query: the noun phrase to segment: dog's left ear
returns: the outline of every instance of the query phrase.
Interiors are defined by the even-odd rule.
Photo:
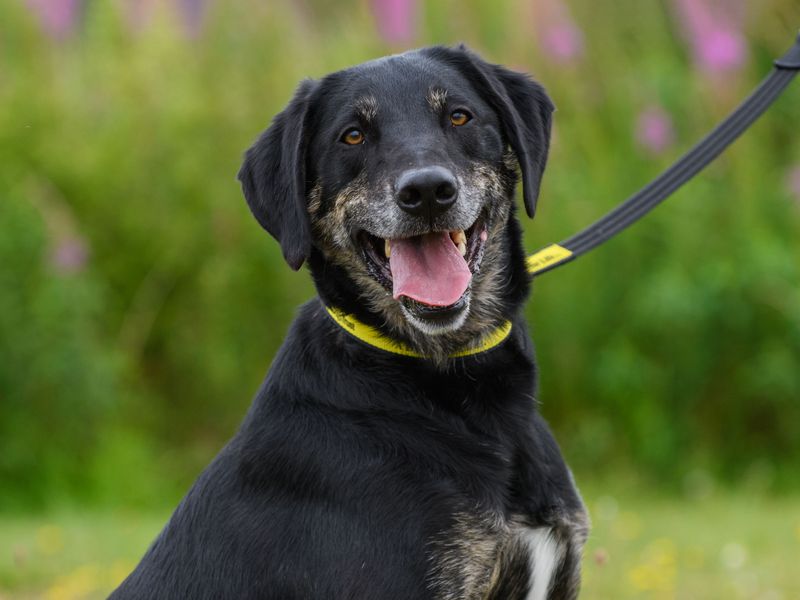
[[[542,178],[548,155],[554,106],[543,87],[525,74],[509,70],[502,66],[488,63],[461,44],[457,49],[433,48],[434,55],[459,68],[465,73],[481,95],[492,107],[499,117],[506,137],[519,162],[522,177],[524,205],[529,218],[534,216]]]
[[[280,243],[284,258],[294,270],[298,270],[309,255],[311,247],[310,221],[307,207],[305,161],[308,138],[306,124],[312,94],[318,83],[311,80],[305,80],[299,86],[293,98],[286,108],[275,117],[271,125],[247,151],[238,175],[244,195],[251,211],[260,224]]]

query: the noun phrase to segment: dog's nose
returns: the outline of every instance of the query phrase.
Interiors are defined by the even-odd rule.
[[[458,193],[457,181],[454,176],[447,168],[437,166],[405,171],[397,181],[397,202],[401,209],[415,216],[428,215],[432,218],[444,212],[455,203]]]

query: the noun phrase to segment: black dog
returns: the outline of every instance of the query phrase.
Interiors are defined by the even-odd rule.
[[[307,260],[320,297],[303,306],[239,432],[202,474],[138,566],[111,598],[231,599],[513,599],[574,598],[578,594],[581,551],[588,529],[585,509],[549,429],[536,410],[534,354],[520,310],[530,287],[513,200],[518,169],[521,173],[526,210],[532,217],[547,153],[553,107],[542,88],[526,76],[487,63],[464,48],[435,47],[377,60],[301,84],[293,100],[247,153],[239,177],[250,208],[260,224],[280,242],[286,260],[296,270]]]

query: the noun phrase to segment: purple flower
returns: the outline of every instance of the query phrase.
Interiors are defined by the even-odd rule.
[[[162,6],[166,6],[179,17],[188,35],[194,37],[200,34],[203,24],[206,11],[211,0],[167,0],[124,0],[124,13],[131,30],[138,32],[149,26],[157,12]]]
[[[800,164],[798,164],[789,171],[786,178],[786,182],[787,188],[791,194],[793,194],[796,200],[800,202]]]
[[[188,34],[193,37],[198,36],[202,28],[204,16],[209,0],[180,0],[179,5],[184,25]]]
[[[381,36],[388,44],[405,44],[413,41],[416,35],[418,5],[416,0],[372,0],[371,5],[377,28]]]
[[[73,236],[58,240],[54,249],[50,257],[51,264],[57,272],[64,275],[76,273],[82,271],[86,264],[88,259],[88,249],[86,243],[82,238]]]
[[[674,143],[674,131],[671,117],[662,107],[655,105],[651,105],[638,114],[637,119],[635,137],[639,145],[654,155],[660,154]]]
[[[566,64],[578,62],[584,54],[584,37],[582,31],[573,20],[566,4],[560,0],[538,0],[533,3],[532,7],[537,29],[539,44],[542,52],[550,57],[555,63]]]
[[[36,14],[43,28],[50,37],[57,39],[64,39],[70,35],[74,29],[80,15],[82,6],[82,0],[27,0],[28,9]]]
[[[712,0],[673,0],[674,6],[688,42],[691,48],[694,62],[702,70],[711,74],[735,71],[742,67],[747,57],[748,51],[742,31],[744,16],[744,0],[726,0],[725,2]]]

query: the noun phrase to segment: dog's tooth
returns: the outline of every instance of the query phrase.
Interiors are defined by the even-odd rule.
[[[465,244],[466,242],[466,236],[464,230],[460,230],[451,232],[451,238],[456,245]]]
[[[466,243],[463,241],[461,241],[456,244],[459,252],[462,256],[466,256]]]
[[[391,245],[389,240],[385,239],[384,251],[385,253],[386,258],[390,258],[391,254]]]

